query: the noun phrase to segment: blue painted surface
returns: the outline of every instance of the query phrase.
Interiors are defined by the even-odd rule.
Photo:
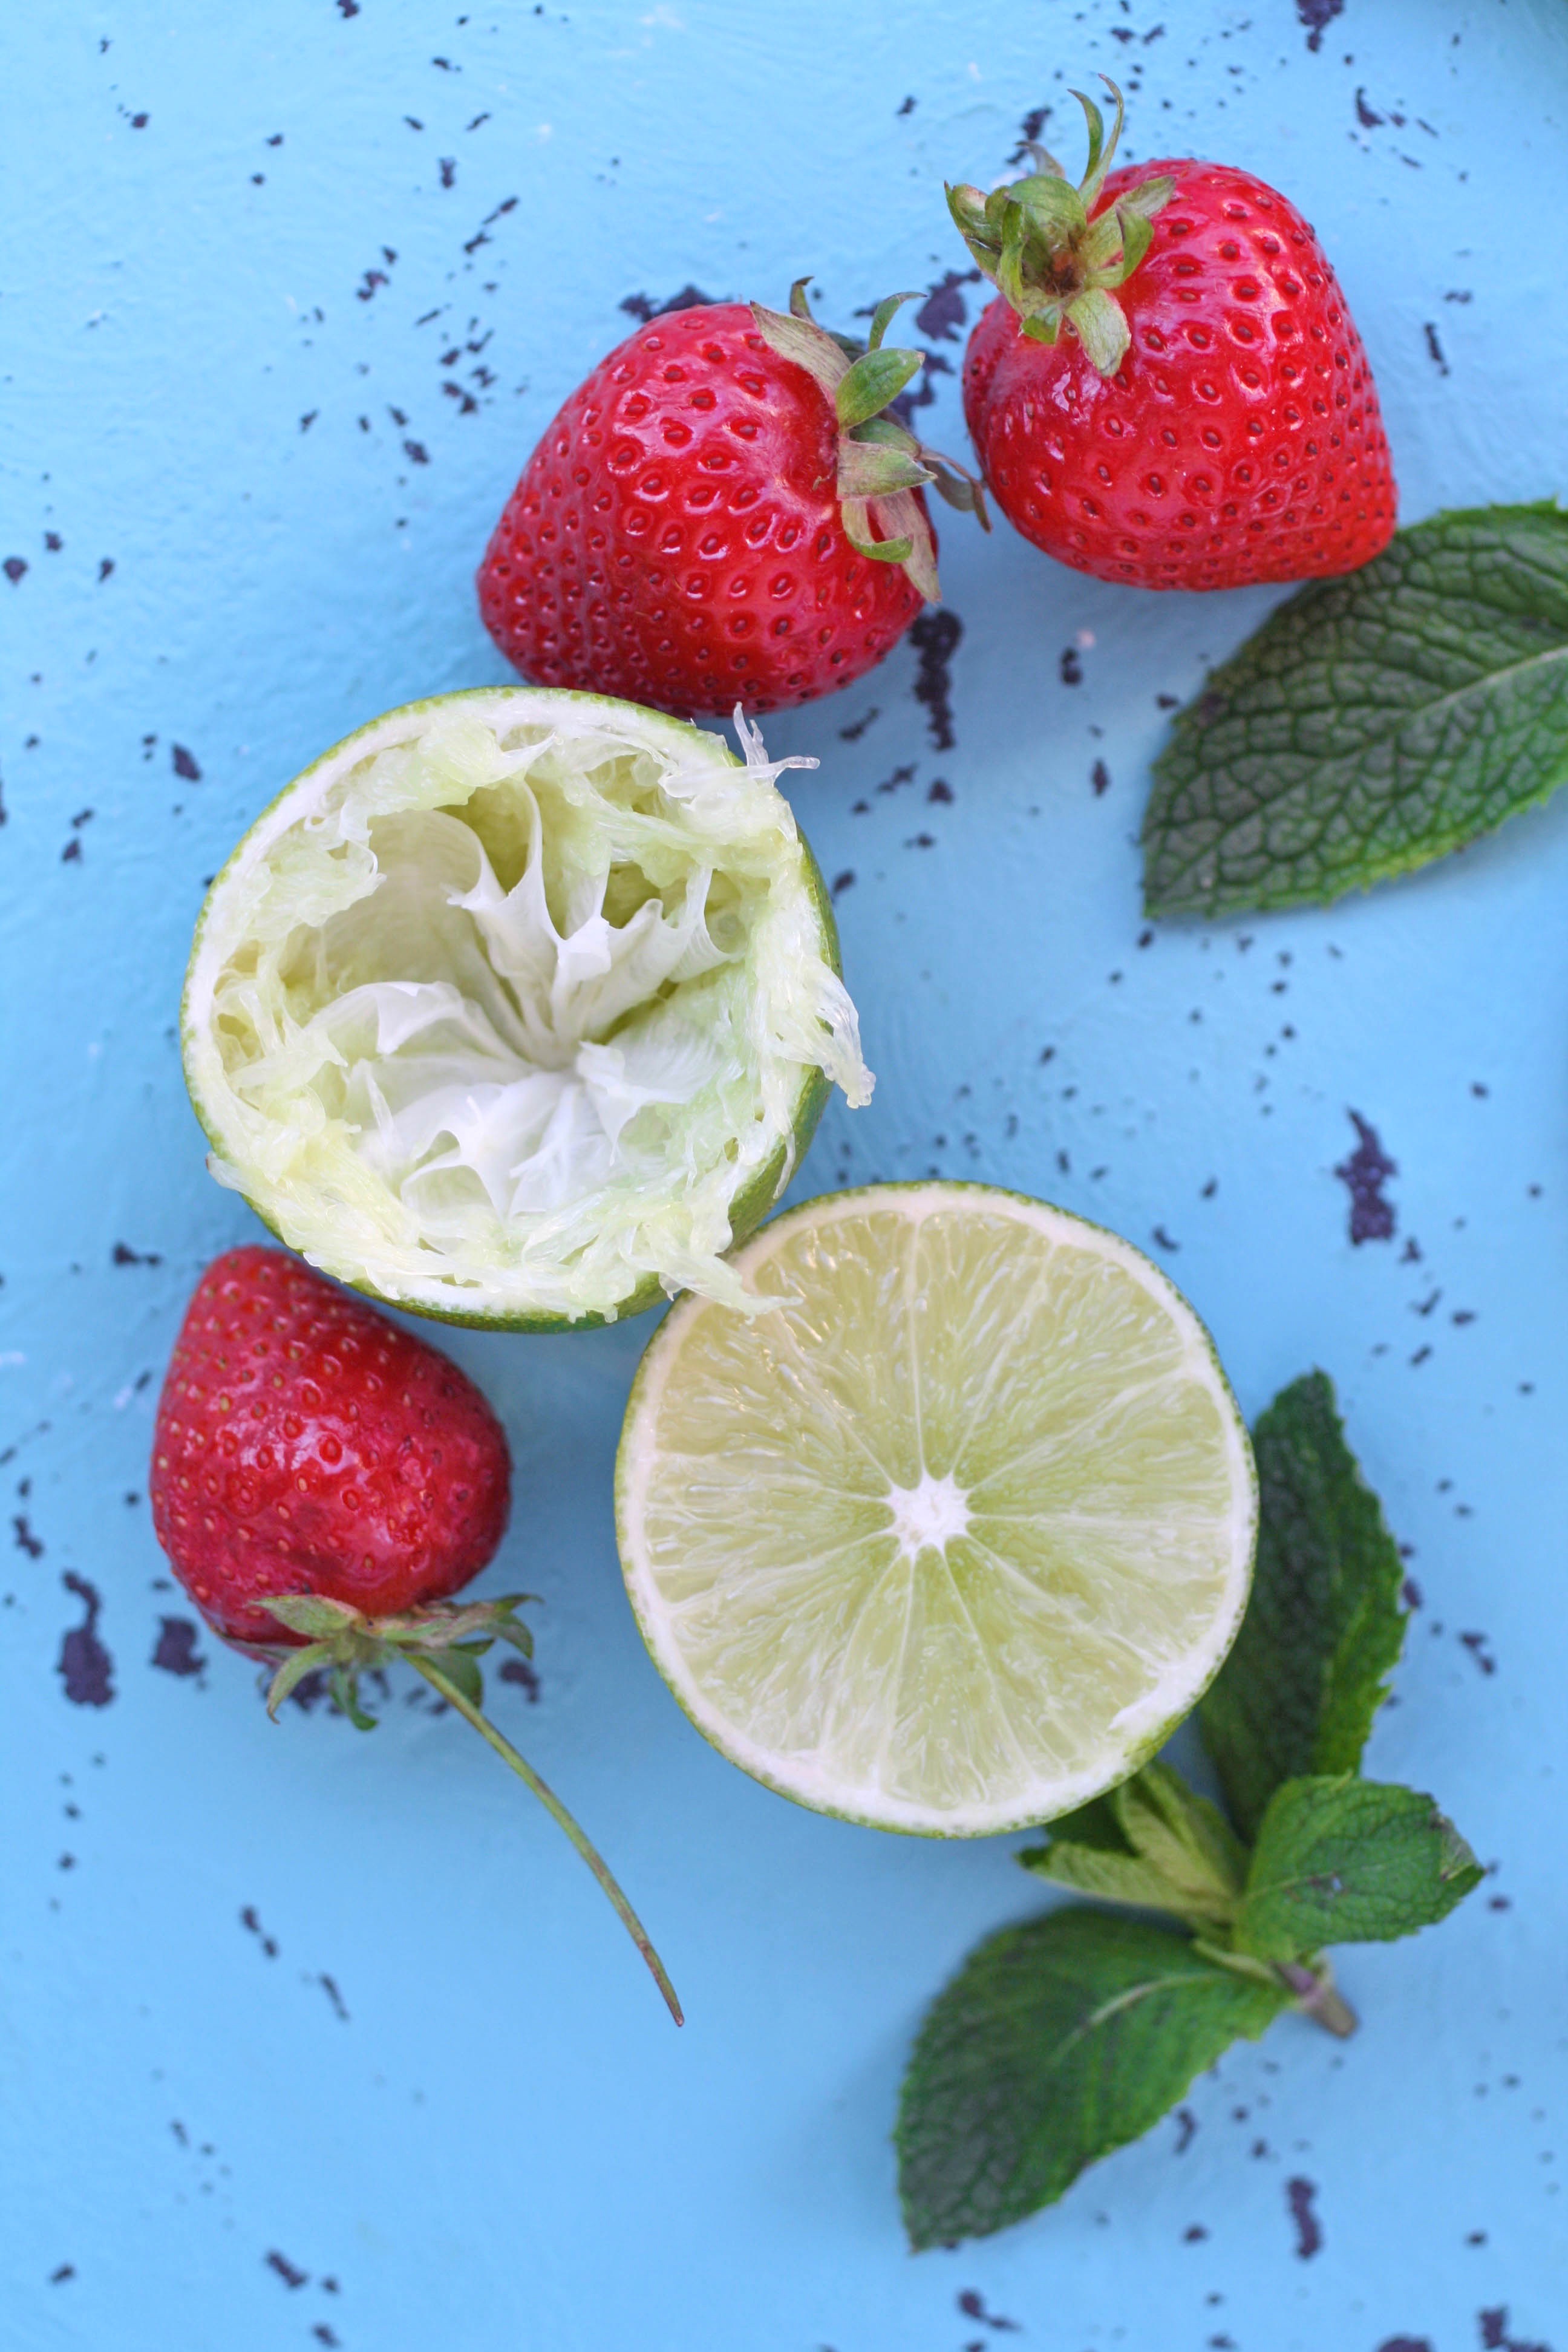
[[[948,1846],[879,1837],[792,1810],[712,1755],[666,1696],[625,1608],[611,1537],[610,1463],[644,1325],[572,1339],[451,1339],[505,1416],[519,1465],[517,1522],[489,1584],[542,1591],[539,1698],[498,1685],[497,1711],[601,1840],[660,1938],[691,2018],[677,2036],[577,1861],[474,1741],[396,1703],[373,1739],[318,1713],[268,1726],[247,1664],[204,1640],[199,1675],[154,1665],[168,1590],[142,1497],[156,1383],[197,1269],[251,1226],[205,1175],[174,1043],[178,986],[204,880],[278,786],[347,729],[414,695],[504,675],[476,619],[469,575],[507,488],[561,396],[630,322],[619,305],[685,286],[771,299],[815,267],[828,318],[959,266],[939,182],[1000,172],[1027,112],[1099,67],[1137,84],[1131,151],[1227,154],[1301,202],[1336,257],[1378,375],[1405,513],[1562,489],[1568,315],[1550,225],[1568,211],[1568,14],[1557,0],[1350,0],[1313,51],[1288,0],[935,5],[437,6],[432,0],[63,0],[8,12],[0,92],[10,218],[0,299],[5,547],[28,568],[0,584],[0,922],[5,961],[0,1396],[7,1850],[0,1911],[5,2343],[115,2352],[353,2351],[942,2352],[1007,2339],[959,2307],[970,2290],[1052,2352],[1342,2352],[1568,2343],[1562,2178],[1568,2011],[1563,1848],[1568,1261],[1568,801],[1428,875],[1330,913],[1143,937],[1132,838],[1163,714],[1259,617],[1266,597],[1154,600],[1095,585],[948,521],[954,748],[934,750],[907,646],[850,695],[770,727],[770,748],[822,756],[791,791],[830,877],[879,1090],[868,1112],[831,1114],[803,1187],[934,1170],[1033,1189],[1169,1249],[1250,1411],[1313,1361],[1331,1370],[1422,1593],[1372,1769],[1435,1790],[1497,1873],[1441,1932],[1343,1961],[1366,2030],[1346,2049],[1290,2021],[1196,2087],[1189,2114],[1087,2177],[1057,2210],[987,2245],[910,2259],[897,2232],[889,2130],[900,2063],[923,2004],[979,1934],[1037,1906],[1005,1842]],[[1395,1242],[1351,1249],[1341,1185],[1353,1106],[1397,1160]],[[56,1662],[82,1610],[66,1570],[99,1591],[113,1703],[69,1705]],[[1286,2187],[1310,2180],[1322,2248],[1300,2258]],[[938,374],[931,437],[962,444],[953,376]]]

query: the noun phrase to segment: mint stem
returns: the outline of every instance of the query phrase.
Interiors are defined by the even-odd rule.
[[[1279,1963],[1279,1975],[1295,1996],[1297,2010],[1339,2038],[1350,2038],[1358,2029],[1360,2020],[1335,1988],[1331,1965],[1324,1959],[1316,1969],[1293,1963]]]
[[[648,1935],[608,1867],[585,1833],[547,1784],[475,1706],[426,1657],[406,1651],[405,1659],[471,1725],[532,1791],[569,1839],[595,1875],[647,1965],[678,2027],[684,2022],[682,2011],[671,1981]]]

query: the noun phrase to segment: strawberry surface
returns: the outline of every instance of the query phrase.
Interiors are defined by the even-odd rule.
[[[726,712],[739,701],[754,713],[801,703],[847,684],[882,659],[921,608],[923,598],[902,566],[861,555],[846,535],[837,487],[838,426],[832,400],[808,373],[768,346],[746,305],[719,303],[658,316],[609,354],[566,402],[530,460],[495,530],[478,577],[481,614],[497,645],[531,682],[615,694],[682,716]]]
[[[1069,328],[1053,346],[1026,337],[1016,310],[1001,298],[989,305],[972,335],[964,367],[964,409],[990,488],[1016,530],[1053,557],[1100,578],[1153,588],[1210,589],[1345,573],[1377,555],[1395,529],[1396,491],[1371,370],[1342,292],[1314,233],[1293,205],[1254,175],[1226,166],[1176,159],[1113,171],[1105,181],[1101,214],[1141,182],[1168,174],[1174,191],[1153,220],[1152,244],[1119,294],[1132,340],[1114,375],[1100,374]]]
[[[243,1645],[293,1646],[303,1641],[258,1604],[264,1596],[306,1593],[343,1601],[375,1618],[449,1596],[487,1565],[506,1528],[510,1465],[503,1430],[480,1392],[450,1360],[284,1253],[253,1244],[228,1252],[210,1265],[194,1295],[175,1345],[158,1408],[149,1488],[155,1532],[181,1582],[216,1632]]]

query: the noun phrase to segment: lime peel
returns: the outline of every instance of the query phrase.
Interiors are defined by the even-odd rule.
[[[760,1306],[721,1255],[783,1191],[832,1082],[856,1105],[871,1093],[822,882],[775,779],[805,760],[772,761],[738,712],[742,761],[714,735],[606,697],[497,688],[403,707],[348,738],[295,780],[250,831],[213,885],[197,929],[182,1014],[187,1082],[214,1148],[208,1166],[315,1266],[399,1306],[457,1319],[519,1325],[616,1318],[686,1286],[750,1314]]]
[[[811,1202],[775,1219],[737,1254],[737,1268],[779,1311],[748,1323],[699,1297],[679,1301],[646,1351],[629,1401],[616,1469],[616,1529],[630,1599],[654,1660],[699,1730],[752,1776],[808,1807],[878,1827],[942,1836],[994,1833],[1055,1818],[1116,1784],[1155,1751],[1200,1696],[1230,1647],[1248,1596],[1258,1496],[1247,1433],[1204,1326],[1164,1275],[1124,1240],[1047,1204],[983,1186],[882,1185]]]

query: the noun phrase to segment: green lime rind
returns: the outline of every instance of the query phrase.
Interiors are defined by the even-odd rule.
[[[632,1383],[617,1454],[614,1491],[617,1542],[631,1606],[651,1656],[689,1720],[728,1759],[781,1796],[833,1818],[908,1834],[952,1837],[1008,1833],[1058,1817],[1120,1784],[1155,1755],[1214,1682],[1240,1627],[1250,1589],[1258,1521],[1258,1483],[1244,1421],[1206,1327],[1157,1265],[1110,1230],[1013,1191],[971,1183],[930,1181],[874,1185],[809,1200],[775,1217],[735,1254],[737,1268],[749,1278],[786,1237],[856,1213],[935,1195],[942,1210],[961,1206],[1017,1213],[1038,1232],[1042,1223],[1132,1275],[1166,1311],[1188,1345],[1218,1412],[1229,1466],[1234,1547],[1230,1571],[1204,1642],[1191,1657],[1178,1694],[1159,1716],[1109,1738],[1097,1766],[1049,1790],[1035,1788],[1026,1801],[936,1813],[903,1803],[867,1803],[807,1787],[790,1759],[765,1752],[704,1698],[668,1633],[668,1613],[655,1592],[645,1553],[643,1518],[659,1405],[693,1324],[710,1303],[683,1297],[653,1335]],[[751,1465],[738,1475],[735,1527],[743,1542]],[[761,1345],[771,1319],[764,1315],[748,1327]],[[761,1517],[763,1502],[753,1487],[750,1499],[752,1517]],[[704,1456],[704,1479],[714,1475],[713,1458]]]
[[[380,715],[325,751],[279,793],[244,835],[210,884],[196,924],[181,1003],[182,1055],[192,1107],[217,1161],[234,1162],[234,1142],[215,1103],[213,1048],[206,1021],[213,966],[205,954],[215,920],[221,919],[226,892],[254,853],[258,836],[282,832],[275,822],[287,804],[305,800],[313,782],[329,770],[334,779],[422,715],[446,714],[465,705],[541,704],[633,719],[641,740],[689,753],[694,745],[717,770],[742,768],[724,741],[706,729],[605,696],[521,687],[492,687],[425,698]],[[574,1312],[521,1307],[515,1300],[472,1304],[473,1291],[455,1293],[463,1305],[405,1293],[335,1264],[327,1270],[365,1297],[400,1311],[472,1328],[544,1333],[593,1328],[665,1304],[672,1289],[657,1271],[649,1271],[609,1307]],[[745,1239],[773,1206],[810,1145],[833,1085],[823,1068],[800,1064],[785,1136],[728,1206],[732,1248]],[[842,979],[839,944],[828,894],[809,845],[796,825],[795,872],[781,877],[802,895],[820,962],[837,982]],[[265,1187],[247,1185],[240,1165],[237,1187],[263,1223],[287,1246],[300,1251],[265,1197]]]

